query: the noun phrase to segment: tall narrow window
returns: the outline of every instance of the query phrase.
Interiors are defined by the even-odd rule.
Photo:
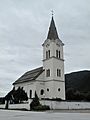
[[[59,59],[60,57],[60,50],[59,52]]]
[[[56,58],[58,58],[58,50],[56,50]]]
[[[58,68],[57,70],[57,77],[58,75]]]
[[[48,50],[48,56],[50,59],[50,50]]]
[[[49,50],[47,51],[46,52],[46,59],[50,58],[50,50]]]
[[[57,76],[60,77],[61,77],[61,70],[59,69],[57,69]]]
[[[58,73],[60,78],[61,76],[61,71],[60,68],[58,72],[60,73]]]
[[[59,93],[60,92],[60,88],[58,88]]]
[[[46,71],[46,77],[50,77],[50,69],[49,69],[47,70]]]
[[[46,59],[48,59],[48,52],[46,50]]]
[[[30,90],[30,98],[32,98],[32,90]]]
[[[42,89],[41,88],[40,95],[43,95],[44,94],[44,90]]]

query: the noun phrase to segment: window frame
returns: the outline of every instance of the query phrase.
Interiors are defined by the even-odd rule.
[[[61,54],[60,51],[58,51],[59,55],[58,57],[61,58]]]
[[[49,92],[49,88],[47,88],[48,93]]]
[[[49,59],[50,57],[50,50],[46,51],[46,59]]]
[[[48,51],[46,51],[46,59],[48,59]]]
[[[57,69],[57,77],[61,77],[61,69]]]
[[[50,58],[50,50],[48,50],[48,58]]]
[[[31,89],[29,94],[31,95],[29,96],[31,100],[32,96],[32,91]]]
[[[44,90],[42,88],[40,91],[40,95],[44,95]]]
[[[62,91],[60,90],[62,89],[58,88],[58,92]]]
[[[56,58],[58,58],[58,50],[56,50]]]
[[[46,77],[50,77],[50,69],[47,69],[46,72]]]

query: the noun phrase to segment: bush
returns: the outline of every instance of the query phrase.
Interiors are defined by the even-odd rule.
[[[0,104],[5,104],[5,100],[4,97],[0,97]]]
[[[72,88],[68,88],[66,91],[66,100],[72,100],[79,101],[83,101],[81,100],[85,101],[89,98],[90,98],[88,95],[90,95],[83,92],[76,90]]]
[[[30,109],[33,110],[34,110],[34,107],[36,107],[40,105],[39,99],[36,93],[36,90],[35,92],[35,98],[34,96],[33,100],[30,105]]]
[[[46,105],[41,105],[34,107],[34,110],[37,111],[41,111],[50,110],[50,107]]]
[[[35,98],[33,98],[33,100],[30,105],[30,109],[35,111],[39,111],[50,110],[50,107],[46,105],[41,105],[39,101],[39,99],[36,93],[36,90],[35,92]]]
[[[86,100],[89,101],[90,101],[90,92],[87,92],[86,95]]]
[[[60,98],[54,98],[51,100],[56,101],[62,101],[62,99]]]

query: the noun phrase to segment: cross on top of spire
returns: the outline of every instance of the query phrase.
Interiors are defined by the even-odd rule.
[[[53,18],[54,13],[53,9],[52,11],[51,9],[52,16]]]

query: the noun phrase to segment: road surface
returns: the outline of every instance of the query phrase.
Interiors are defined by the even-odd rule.
[[[37,112],[25,111],[21,111],[7,110],[0,110],[0,120],[90,120],[90,113],[80,113],[72,112],[74,113],[66,112],[55,112],[51,111],[43,112]]]

